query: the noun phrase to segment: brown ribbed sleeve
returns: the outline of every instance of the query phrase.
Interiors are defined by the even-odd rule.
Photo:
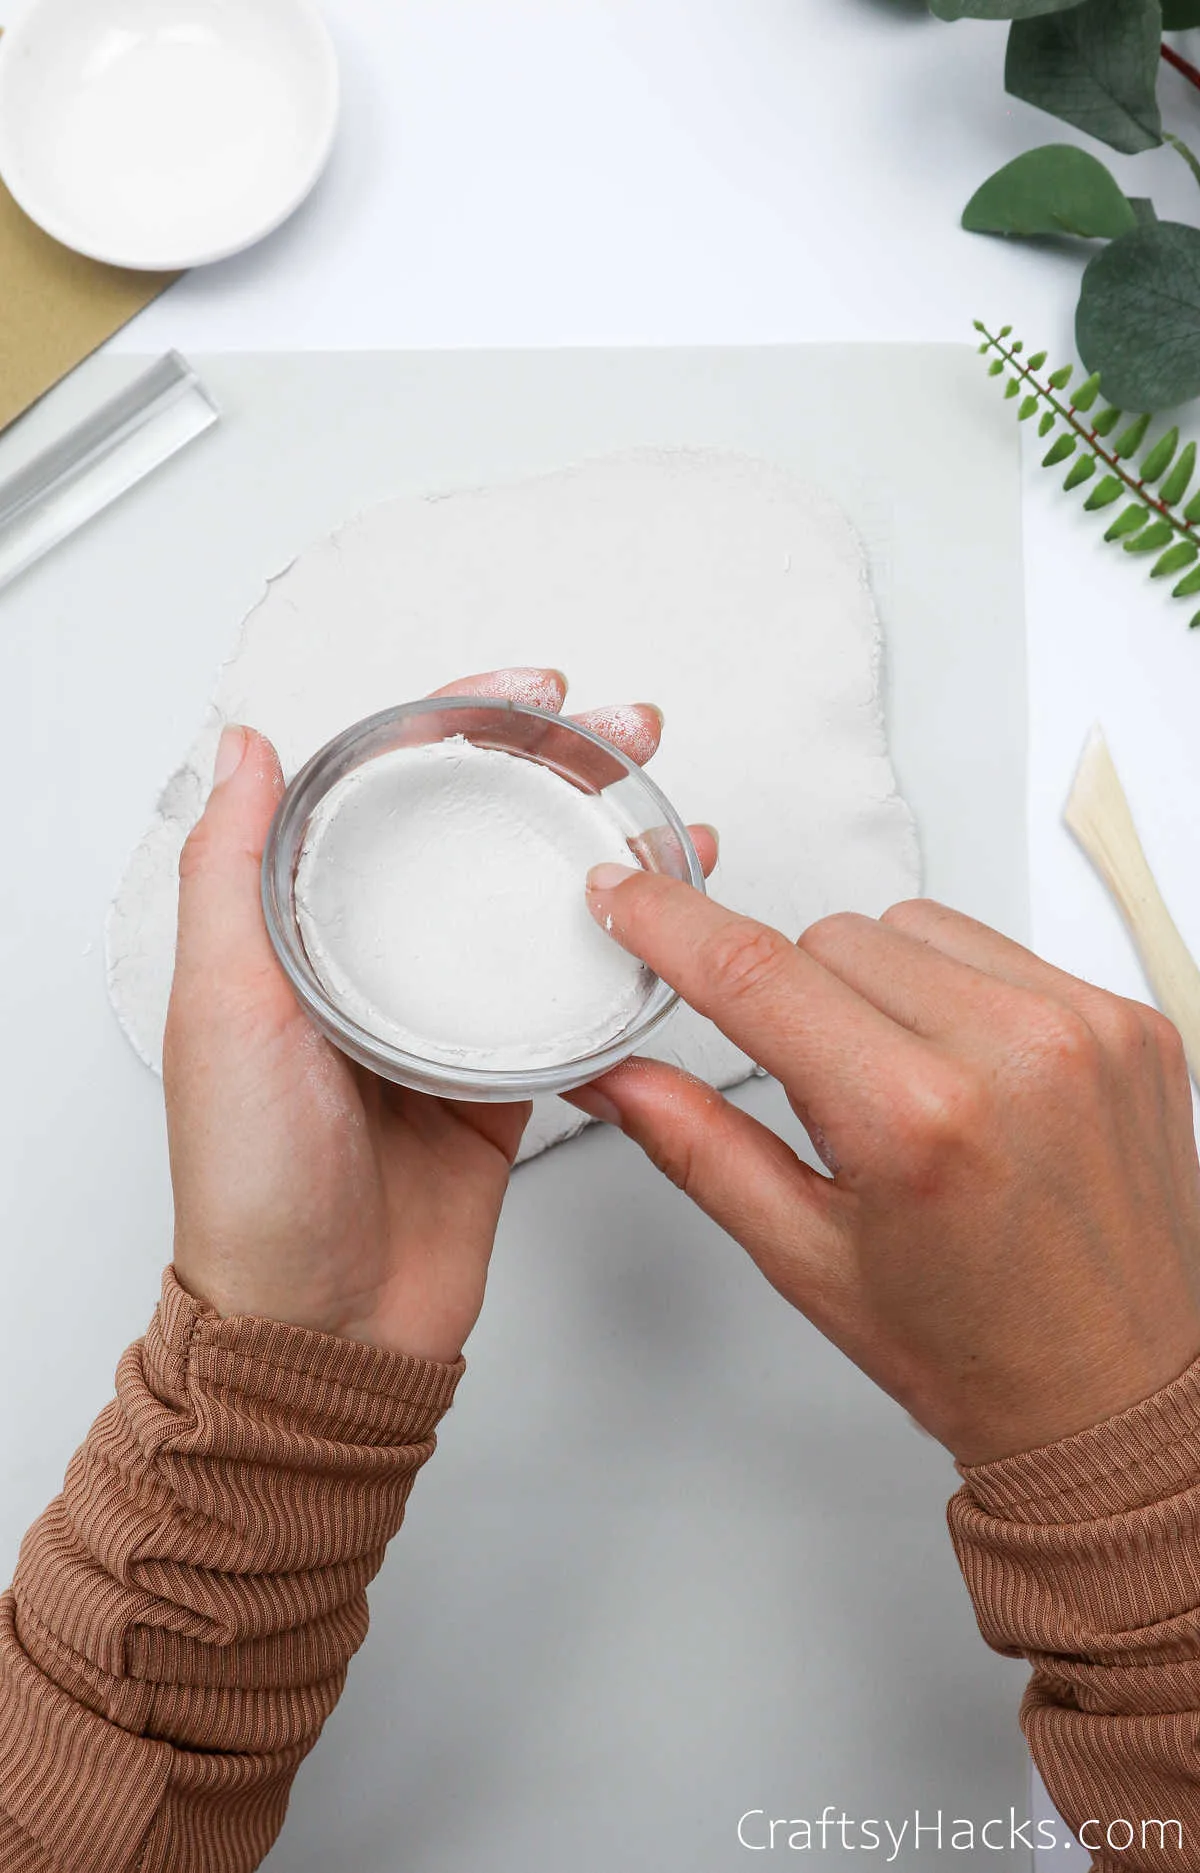
[[[1164,1390],[1116,1419],[1043,1449],[962,1471],[964,1486],[949,1505],[951,1533],[984,1637],[998,1652],[1028,1657],[1034,1670],[1021,1710],[1028,1744],[1060,1812],[1076,1832],[1083,1826],[1096,1868],[1142,1873],[1142,1869],[1200,1868],[1200,1366],[1199,1362]],[[1179,1822],[1183,1838],[1171,1827],[1160,1845],[1157,1822]],[[1126,1848],[1126,1822],[1135,1828],[1135,1840]],[[1101,1847],[1111,1825],[1114,1852]]]
[[[151,1330],[119,1362],[116,1395],[69,1466],[65,1488],[24,1541],[12,1590],[0,1600],[0,1873],[241,1873],[258,1865],[281,1828],[292,1778],[340,1695],[349,1660],[367,1631],[366,1587],[376,1573],[463,1369],[395,1356],[360,1344],[258,1319],[221,1319],[189,1297],[168,1269]]]

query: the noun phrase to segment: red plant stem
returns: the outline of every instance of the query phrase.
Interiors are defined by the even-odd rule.
[[[1163,43],[1160,48],[1162,58],[1185,78],[1193,86],[1200,90],[1200,71],[1197,67],[1167,44]]]

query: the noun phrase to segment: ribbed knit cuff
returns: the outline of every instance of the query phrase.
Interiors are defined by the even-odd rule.
[[[464,1359],[449,1364],[393,1353],[363,1343],[253,1316],[220,1317],[213,1309],[189,1295],[170,1266],[164,1271],[160,1303],[142,1346],[141,1357],[154,1392],[167,1403],[181,1408],[196,1387],[270,1405],[310,1435],[342,1442],[388,1446],[422,1443],[430,1438],[451,1403],[465,1367]]]
[[[134,1866],[184,1873],[246,1873],[261,1862],[282,1822],[291,1777],[336,1702],[350,1658],[367,1630],[367,1594],[464,1367],[406,1357],[263,1318],[223,1318],[188,1294],[168,1268],[152,1326],[119,1362],[116,1391],[68,1468],[64,1490],[25,1537],[11,1594],[0,1600],[0,1817],[0,1838],[28,1840],[35,1863],[85,1873],[133,1873]]]
[[[1039,1525],[1074,1523],[1121,1515],[1187,1491],[1200,1483],[1200,1363],[1199,1359],[1180,1376],[1151,1397],[1112,1419],[1046,1446],[987,1464],[959,1467],[967,1496],[983,1512],[1002,1521]]]

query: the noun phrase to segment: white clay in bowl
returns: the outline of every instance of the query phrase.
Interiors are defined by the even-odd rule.
[[[309,823],[294,884],[297,919],[310,962],[332,1000],[363,1029],[405,1051],[439,1063],[500,1071],[561,1064],[615,1039],[638,1013],[653,985],[651,973],[598,926],[586,907],[584,885],[589,867],[602,862],[633,863],[626,834],[601,797],[586,794],[538,763],[457,738],[380,755],[343,778],[322,800]]]

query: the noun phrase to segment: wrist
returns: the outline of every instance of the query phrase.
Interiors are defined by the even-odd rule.
[[[1093,1519],[1130,1512],[1156,1501],[1164,1501],[1195,1487],[1200,1439],[1200,1360],[1198,1356],[1182,1372],[1132,1405],[1083,1428],[996,1459],[956,1463],[970,1499],[988,1515],[1016,1522],[1047,1524]]]
[[[190,1253],[187,1245],[177,1241],[171,1270],[180,1288],[215,1319],[258,1321],[359,1345],[392,1357],[452,1366],[461,1360],[466,1335],[462,1322],[402,1294],[365,1313],[342,1298],[308,1292],[302,1279],[281,1280],[235,1268],[228,1273],[212,1265],[212,1257]]]
[[[307,1422],[360,1421],[365,1441],[390,1441],[392,1429],[402,1422],[408,1428],[430,1417],[431,1424],[448,1408],[464,1368],[464,1361],[435,1361],[271,1318],[246,1314],[222,1315],[188,1291],[171,1265],[164,1272],[160,1302],[144,1344],[143,1358],[155,1372],[155,1391],[182,1404],[196,1385],[218,1384],[231,1393],[257,1398]]]
[[[961,1355],[954,1369],[931,1372],[919,1402],[907,1405],[915,1417],[947,1447],[963,1470],[989,1464],[1056,1444],[1107,1423],[1154,1397],[1200,1359],[1200,1318],[1181,1306],[1170,1321],[1157,1320],[1139,1332],[1126,1313],[1114,1319],[1108,1333],[1081,1317],[1078,1339],[1032,1332],[1024,1347],[996,1347],[990,1355]]]

